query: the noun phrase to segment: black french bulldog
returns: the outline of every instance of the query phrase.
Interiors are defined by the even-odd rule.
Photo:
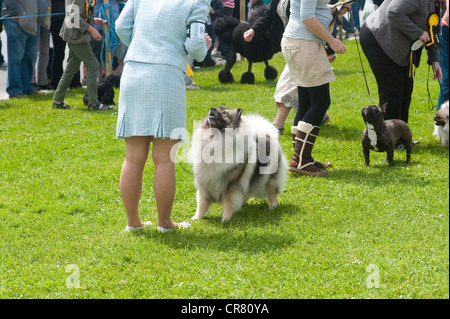
[[[412,134],[407,124],[403,121],[398,119],[384,120],[384,116],[387,106],[386,102],[381,108],[374,105],[370,105],[363,108],[362,112],[362,116],[366,124],[366,126],[361,139],[365,161],[365,165],[368,166],[370,162],[369,158],[370,150],[373,150],[377,152],[386,152],[387,154],[386,160],[388,161],[390,166],[394,166],[394,146],[400,142],[405,146],[406,152],[406,163],[410,163],[410,156],[412,149]]]

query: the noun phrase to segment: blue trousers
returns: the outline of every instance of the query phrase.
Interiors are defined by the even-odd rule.
[[[440,39],[442,46],[440,50],[440,64],[442,72],[442,79],[440,83],[440,89],[438,101],[437,110],[438,111],[443,103],[449,99],[449,26],[442,26],[441,28]]]
[[[36,51],[36,45],[38,37],[38,32],[36,35],[32,35],[22,30],[18,23],[9,19],[5,19],[3,22],[7,36],[7,49],[8,65],[6,91],[10,96],[22,93],[25,94],[30,94],[34,92],[31,82]]]

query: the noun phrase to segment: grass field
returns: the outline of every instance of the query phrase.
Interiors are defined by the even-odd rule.
[[[383,162],[385,154],[371,152],[371,167],[365,167],[360,140],[364,125],[360,111],[369,101],[355,43],[347,40],[348,52],[333,63],[337,80],[331,84],[332,103],[329,112],[332,122],[322,128],[314,150],[315,159],[334,162],[326,179],[289,174],[286,190],[279,198],[279,207],[274,211],[267,211],[267,200],[252,199],[227,223],[221,223],[221,205],[214,205],[204,218],[185,230],[163,234],[156,232],[157,215],[152,186],[153,165],[150,161],[145,169],[141,209],[141,220],[151,220],[155,226],[135,234],[124,233],[125,215],[119,192],[119,174],[125,153],[124,142],[115,138],[117,111],[99,112],[88,111],[82,103],[83,89],[69,91],[65,102],[78,107],[72,111],[51,109],[52,93],[35,95],[22,99],[0,101],[0,298],[326,298],[449,298],[449,152],[432,136],[434,111],[428,105],[427,84],[427,67],[424,62],[416,72],[409,124],[415,140],[421,142],[413,148],[411,165],[404,164],[405,152],[396,151],[394,169]],[[244,107],[244,114],[257,113],[272,121],[277,111],[272,98],[276,83],[264,81],[262,65],[254,65],[256,85],[220,84],[216,78],[221,66],[195,71],[194,81],[202,89],[187,92],[187,129],[191,133],[195,121],[202,120],[211,106]],[[176,163],[177,188],[173,214],[174,221],[187,221],[194,215],[196,206],[193,176]],[[286,122],[286,133],[280,138],[287,160],[293,151],[288,132],[294,117],[293,111]],[[363,60],[373,101],[378,101],[375,81],[366,61]],[[246,62],[239,62],[232,71],[237,82],[247,67]],[[279,53],[271,61],[281,74],[285,62]],[[437,102],[438,83],[430,80],[432,101]]]

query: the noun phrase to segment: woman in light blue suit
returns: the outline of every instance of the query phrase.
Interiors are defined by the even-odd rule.
[[[171,159],[170,152],[176,150],[178,141],[185,140],[186,112],[186,100],[185,85],[183,73],[187,72],[187,54],[202,62],[212,41],[204,31],[210,8],[210,0],[129,0],[125,6],[116,23],[116,32],[123,43],[128,46],[120,87],[119,108],[116,136],[125,139],[126,155],[122,168],[120,179],[120,189],[127,217],[127,231],[140,229],[151,222],[140,222],[138,207],[142,186],[142,177],[151,142],[153,142],[152,157],[155,165],[154,180],[154,188],[158,217],[158,228],[160,232],[189,226],[189,223],[175,223],[170,219],[174,199],[176,179],[174,163]]]

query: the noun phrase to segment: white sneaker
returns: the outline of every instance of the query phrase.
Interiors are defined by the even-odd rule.
[[[152,224],[151,221],[146,221],[148,222],[143,222],[143,226],[139,227],[132,227],[127,225],[125,229],[125,231],[135,231],[143,229],[143,228]]]

